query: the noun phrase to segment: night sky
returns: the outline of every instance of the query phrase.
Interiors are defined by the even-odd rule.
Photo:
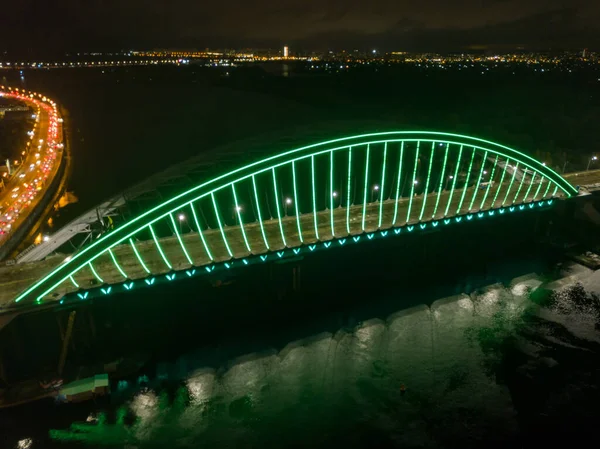
[[[249,0],[243,1],[193,0],[11,0],[4,3],[0,19],[0,47],[12,53],[61,53],[75,51],[164,48],[245,47],[279,47],[285,43],[296,49],[361,48],[377,47],[383,50],[443,51],[476,48],[506,49],[522,46],[528,49],[600,48],[600,1],[596,0]]]

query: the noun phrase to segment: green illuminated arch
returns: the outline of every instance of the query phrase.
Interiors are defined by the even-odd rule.
[[[159,275],[171,282],[181,270],[191,276],[199,266],[209,272],[219,261],[229,268],[236,260],[248,264],[246,257],[259,256],[264,262],[270,253],[282,257],[284,250],[339,239],[340,246],[349,237],[406,226],[410,232],[416,223],[423,229],[430,221],[435,227],[441,219],[446,223],[451,217],[491,214],[497,208],[522,206],[556,197],[568,198],[577,194],[577,190],[553,170],[528,155],[500,144],[472,137],[442,132],[396,131],[360,135],[327,141],[274,155],[214,177],[156,206],[92,243],[21,293],[14,301],[56,299],[75,291],[82,298],[89,296],[81,291],[107,284],[123,283],[127,291],[136,287],[137,280],[150,286]]]

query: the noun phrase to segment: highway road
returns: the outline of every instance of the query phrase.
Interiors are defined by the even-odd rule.
[[[0,192],[0,247],[2,247],[25,221],[31,212],[39,205],[52,181],[57,174],[62,158],[63,147],[62,122],[57,111],[55,103],[45,97],[37,94],[0,87],[0,97],[15,99],[24,103],[32,108],[35,121],[33,129],[28,132],[29,139],[25,148],[19,150],[23,161],[18,165],[14,165],[15,170],[9,178],[5,178],[5,187]]]

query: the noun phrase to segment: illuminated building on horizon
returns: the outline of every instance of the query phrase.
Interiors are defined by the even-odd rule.
[[[283,49],[283,56],[284,58],[288,58],[289,56],[289,50],[288,46],[284,46]]]

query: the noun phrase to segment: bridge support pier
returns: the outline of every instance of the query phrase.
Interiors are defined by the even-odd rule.
[[[6,374],[4,366],[4,352],[2,348],[0,346],[0,385],[8,386],[8,381],[6,377]]]
[[[294,292],[296,292],[300,289],[301,279],[301,268],[300,264],[296,264],[293,268],[293,272],[292,287]]]

